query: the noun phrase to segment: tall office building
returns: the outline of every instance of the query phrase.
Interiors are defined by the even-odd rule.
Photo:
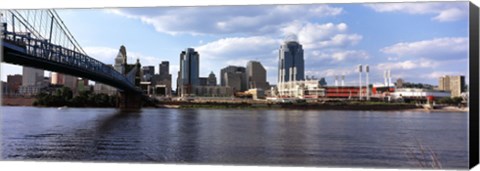
[[[159,74],[154,75],[153,82],[154,82],[155,90],[155,94],[160,95],[169,96],[171,95],[172,87],[171,85],[172,81],[171,75],[169,72],[169,62],[167,61],[162,61],[159,65]],[[178,84],[178,79],[177,82]]]
[[[19,89],[19,93],[25,95],[35,95],[39,93],[41,88],[45,87],[46,86],[44,80],[44,70],[24,66],[23,68],[22,81],[22,85]]]
[[[450,89],[450,77],[448,76],[443,76],[439,78],[439,82],[438,89],[441,90],[445,90],[449,91]]]
[[[122,45],[120,48],[116,58],[115,59],[114,69],[119,72],[123,74],[125,74],[125,69],[127,62],[127,55],[125,46]]]
[[[464,89],[465,85],[465,77],[460,75],[456,76],[443,76],[439,78],[439,84],[438,88],[439,90],[443,90],[450,91],[451,93],[451,97],[461,97],[461,93],[465,91]]]
[[[217,84],[217,79],[214,73],[213,74],[213,70],[209,75],[207,79],[207,86],[216,86]]]
[[[302,45],[295,41],[285,41],[281,46],[279,50],[279,54],[278,77],[278,83],[282,82],[297,81],[304,80],[304,53]]]
[[[226,86],[235,87],[234,91],[243,91],[247,90],[246,75],[246,71],[245,67],[237,66],[228,66],[224,68],[222,68],[220,74],[220,78],[221,86]],[[239,81],[235,80],[237,79],[241,79]],[[238,81],[238,85],[237,87],[237,83]]]
[[[143,66],[142,69],[143,74],[142,79],[144,81],[152,81],[152,79],[155,73],[155,69],[154,66]]]
[[[234,93],[240,91],[244,91],[242,88],[242,83],[246,81],[243,80],[245,80],[243,76],[244,74],[237,72],[225,72],[224,75],[225,81],[225,85],[232,88]]]
[[[165,79],[171,79],[171,74],[169,72],[169,62],[167,61],[162,61],[159,65],[159,71],[160,79],[164,80]]]
[[[23,68],[22,85],[25,86],[41,85],[43,84],[44,74],[44,70],[40,69],[33,68],[24,66]]]
[[[266,75],[266,71],[265,69],[260,62],[256,61],[250,61],[247,63],[246,72],[246,77],[247,89],[260,88],[264,90],[270,89],[269,88],[268,84],[266,80],[267,79]]]
[[[186,50],[181,52],[180,57],[180,63],[179,84],[177,85],[180,95],[183,96],[187,96],[191,94],[194,94],[192,87],[199,85],[199,54],[192,48],[187,48]]]

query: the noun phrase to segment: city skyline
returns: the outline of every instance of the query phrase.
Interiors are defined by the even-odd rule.
[[[143,65],[157,65],[162,61],[170,61],[172,78],[177,78],[178,64],[178,53],[187,47],[195,48],[200,55],[200,77],[207,77],[212,70],[218,76],[221,68],[230,65],[245,66],[248,61],[260,61],[267,71],[267,82],[277,83],[278,48],[288,35],[295,34],[298,38],[300,44],[304,45],[305,69],[305,76],[325,77],[329,85],[334,84],[334,74],[346,74],[346,84],[353,84],[357,82],[355,68],[359,64],[369,64],[372,70],[371,83],[382,82],[383,70],[391,68],[393,80],[401,78],[408,82],[420,82],[436,85],[441,75],[465,75],[468,81],[467,62],[468,40],[467,19],[466,10],[468,2],[443,2],[441,3],[361,4],[296,5],[280,6],[276,5],[231,7],[173,7],[143,8],[58,10],[59,14],[89,55],[107,64],[113,64],[120,45],[125,45],[128,50],[128,63],[134,63],[138,57]],[[2,80],[6,80],[7,74],[21,74],[21,67],[2,63]],[[193,17],[193,19],[176,23],[162,18],[168,17],[176,18]],[[406,23],[413,27],[397,27]],[[98,16],[94,21],[89,16]],[[109,32],[104,29],[117,28]],[[205,23],[203,27],[198,27],[200,23]],[[95,29],[85,29],[94,25]],[[93,22],[81,25],[88,20]],[[362,12],[362,16],[354,15]],[[209,15],[222,16],[216,18]],[[172,87],[176,86],[173,80]]]

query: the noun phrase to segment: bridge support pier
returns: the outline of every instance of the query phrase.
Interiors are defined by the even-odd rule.
[[[118,92],[118,98],[117,107],[121,109],[140,109],[142,106],[142,95],[138,93],[132,92]]]

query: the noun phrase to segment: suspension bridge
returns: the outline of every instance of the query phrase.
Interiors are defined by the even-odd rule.
[[[139,72],[139,68],[135,67],[127,73],[121,73],[110,66],[103,63],[92,57],[88,56],[65,25],[55,10],[48,9],[46,10],[0,10],[2,57],[2,62],[31,67],[62,73],[87,79],[109,85],[118,89],[119,100],[118,105],[121,108],[140,108],[142,91],[135,85],[135,75]]]

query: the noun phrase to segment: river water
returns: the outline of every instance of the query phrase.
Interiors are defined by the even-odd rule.
[[[138,112],[120,112],[116,109],[84,108],[69,108],[61,110],[53,108],[15,107],[1,107],[1,154],[2,160],[83,161],[136,162],[250,165],[282,165],[360,167],[419,167],[431,164],[435,159],[444,168],[455,168],[466,169],[468,165],[468,113],[440,112],[436,113],[418,112],[350,111],[310,111],[288,110],[220,110],[198,109],[143,109]]]

